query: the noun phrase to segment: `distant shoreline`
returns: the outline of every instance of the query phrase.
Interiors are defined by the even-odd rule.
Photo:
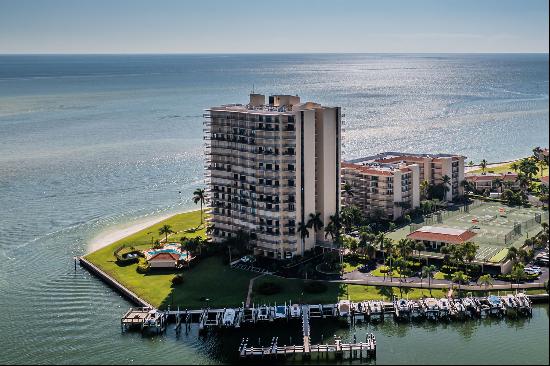
[[[524,156],[523,158],[519,158],[507,161],[498,162],[492,163],[488,163],[486,167],[486,169],[498,167],[506,165],[515,162],[520,161],[520,160],[525,158]],[[481,169],[481,168],[480,164],[470,166],[466,165],[464,171],[465,169],[465,173],[467,173],[476,170]]]

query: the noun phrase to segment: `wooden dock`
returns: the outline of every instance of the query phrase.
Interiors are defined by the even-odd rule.
[[[376,357],[376,340],[374,334],[367,334],[365,342],[343,343],[340,338],[335,337],[335,344],[316,344],[312,345],[310,339],[311,330],[309,321],[310,317],[310,305],[302,305],[302,321],[303,345],[278,346],[278,337],[273,337],[270,345],[265,347],[252,347],[248,346],[248,338],[243,339],[239,347],[239,354],[241,358],[268,357],[272,357],[276,358],[281,357],[299,357],[303,359],[311,359],[312,355],[316,355],[318,359],[325,358],[329,358],[331,354],[336,358],[344,358],[355,359],[372,358]],[[317,306],[315,309],[320,310]]]

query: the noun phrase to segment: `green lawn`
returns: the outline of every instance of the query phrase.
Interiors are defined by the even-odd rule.
[[[286,302],[299,303],[303,302],[313,304],[328,304],[338,302],[339,297],[341,294],[343,285],[336,283],[326,283],[327,287],[327,291],[319,294],[312,294],[304,292],[303,287],[306,280],[294,279],[286,279],[273,276],[264,276],[255,280],[253,290],[251,301],[256,304],[273,304],[275,303],[282,304]],[[258,287],[265,282],[271,282],[275,283],[281,287],[282,291],[273,295],[263,295],[258,292]]]
[[[91,262],[116,279],[122,284],[153,305],[159,307],[165,307],[170,304],[182,307],[199,308],[205,305],[199,298],[204,297],[210,298],[210,306],[239,306],[246,298],[249,281],[255,274],[231,269],[222,263],[221,258],[208,258],[203,260],[184,273],[185,282],[173,289],[170,282],[175,273],[167,272],[152,272],[146,275],[137,273],[135,264],[124,266],[117,265],[113,253],[115,249],[123,245],[133,246],[137,249],[145,249],[151,247],[151,235],[154,240],[159,238],[158,229],[165,224],[169,224],[176,233],[171,235],[173,240],[178,240],[182,236],[193,237],[206,235],[204,229],[191,233],[184,233],[185,230],[196,228],[200,223],[200,210],[187,213],[179,214],[125,238],[85,256]]]
[[[512,163],[508,163],[501,166],[495,167],[488,167],[485,172],[496,173],[501,173],[514,172],[514,171],[511,167]],[[547,176],[549,173],[549,168],[545,167],[542,172],[542,175],[540,171],[539,172],[536,177],[539,178],[543,176]],[[470,173],[482,173],[482,169],[480,168],[467,172]],[[538,163],[537,166],[540,170],[540,166]]]
[[[389,277],[389,273],[382,273],[382,269],[386,269],[387,271],[388,267],[386,266],[381,266],[370,272],[371,275],[377,277],[385,277],[383,276]],[[390,277],[397,278],[401,277],[401,276],[398,270],[394,268],[393,272],[392,270],[392,276]]]
[[[443,297],[447,294],[445,290],[437,289],[433,289],[430,291],[429,289],[411,288],[400,288],[396,287],[376,286],[352,285],[347,285],[347,293],[344,289],[344,298],[349,292],[349,299],[352,301],[375,300],[390,300],[393,295],[399,298],[418,299],[425,297]]]
[[[344,264],[344,273],[347,273],[355,271],[357,269],[362,266],[362,263],[361,263],[357,261],[347,261],[345,260],[343,264]]]

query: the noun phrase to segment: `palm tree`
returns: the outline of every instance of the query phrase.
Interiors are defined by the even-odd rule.
[[[421,252],[426,250],[426,247],[422,241],[417,241],[414,245],[414,250],[416,250],[418,254],[418,260],[420,264],[420,256]],[[426,256],[426,261],[428,260]]]
[[[515,247],[512,246],[508,248],[508,252],[506,256],[506,259],[510,260],[514,263],[517,261],[518,257],[518,249]]]
[[[431,287],[431,280],[433,277],[433,276],[437,269],[436,268],[434,265],[430,265],[428,266],[424,266],[422,269],[421,286],[422,288],[422,279],[423,277],[427,277],[429,281],[429,287]]]
[[[529,254],[526,249],[521,248],[519,250],[518,248],[517,256],[518,258],[521,263],[527,263],[529,259]]]
[[[305,241],[309,236],[309,227],[305,224],[301,222],[298,225],[298,231],[302,240],[302,256],[305,251]]]
[[[444,175],[442,178],[442,182],[444,194],[444,200],[446,200],[447,194],[451,189],[450,186],[451,182],[451,178],[447,175]]]
[[[397,244],[397,248],[399,251],[400,256],[402,256],[404,260],[407,260],[409,254],[412,252],[413,248],[412,244],[413,242],[409,239],[404,238],[399,240]]]
[[[378,245],[383,255],[383,261],[385,265],[385,250],[389,239],[391,242],[391,239],[386,238],[384,233],[381,233],[377,235],[375,240]]]
[[[371,259],[375,258],[376,254],[376,249],[374,245],[373,246],[371,242],[368,242],[366,248],[365,247],[366,252],[366,256],[367,255],[369,259]]]
[[[466,260],[471,265],[476,256],[479,246],[473,242],[467,242],[462,245],[464,249],[464,256]]]
[[[533,176],[536,176],[539,171],[537,164],[533,159],[529,158],[525,158],[520,161],[519,166],[519,170],[525,175],[526,175],[530,182],[532,180]]]
[[[353,190],[351,185],[347,182],[344,185],[343,189],[348,199],[354,196]]]
[[[460,293],[460,287],[462,283],[462,282],[466,281],[466,277],[463,271],[456,271],[458,272],[454,272],[452,276],[452,282],[457,283],[458,285],[458,290]]]
[[[517,173],[519,169],[519,165],[517,161],[514,161],[514,162],[510,164],[510,168],[515,172]]]
[[[180,251],[183,252],[188,250],[188,238],[184,236],[180,238]]]
[[[325,239],[329,236],[331,236],[331,240],[334,241],[335,235],[335,226],[333,222],[328,222],[330,223],[326,225],[324,230],[325,234]]]
[[[420,190],[421,200],[427,198],[428,191],[430,186],[429,182],[427,180],[423,180],[420,185]]]
[[[200,202],[201,212],[201,226],[203,223],[203,205],[205,202],[205,190],[200,188],[197,188],[193,193],[193,202],[196,204]]]
[[[485,287],[485,291],[487,294],[487,289],[488,287],[493,285],[494,281],[490,274],[486,274],[479,277],[478,282],[480,285],[484,285]]]
[[[488,164],[486,160],[487,159],[483,159],[480,164],[481,170],[482,168],[482,172],[484,175]]]
[[[359,237],[359,245],[363,252],[364,256],[368,255],[367,254],[367,247],[372,246],[371,243],[373,241],[373,237],[374,235],[366,231],[361,231]]]
[[[324,227],[324,224],[321,218],[321,213],[314,213],[316,214],[310,213],[309,215],[309,219],[307,223],[307,227],[309,228],[313,228],[315,232],[319,231],[320,230]]]
[[[167,243],[167,237],[170,233],[171,234],[175,232],[172,230],[170,225],[165,224],[160,228],[159,229],[159,235],[165,235],[165,243]]]
[[[519,281],[524,277],[525,273],[524,266],[521,264],[515,264],[510,275],[510,276],[512,280],[516,280],[517,285],[519,285]],[[511,288],[513,288],[513,285],[511,281]]]
[[[460,186],[466,191],[472,191],[470,182],[469,182],[465,179],[460,182]]]

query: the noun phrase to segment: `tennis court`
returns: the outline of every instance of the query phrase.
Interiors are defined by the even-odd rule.
[[[470,205],[455,210],[438,212],[427,217],[421,222],[415,223],[388,234],[391,239],[398,240],[405,237],[410,233],[425,225],[464,229],[469,229],[477,234],[473,240],[480,246],[475,259],[489,261],[502,260],[508,247],[513,246],[520,247],[527,238],[537,234],[541,229],[541,222],[548,222],[548,212],[538,208],[511,207],[495,202],[488,202],[476,201]]]

